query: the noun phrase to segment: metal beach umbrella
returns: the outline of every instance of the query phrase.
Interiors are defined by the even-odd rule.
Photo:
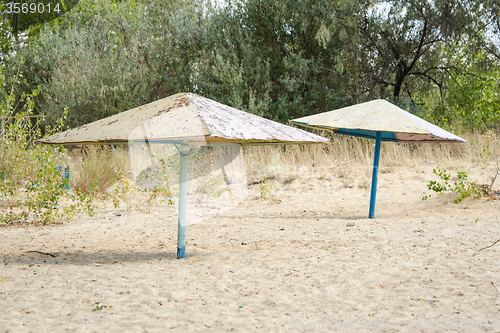
[[[178,224],[177,258],[184,258],[185,254],[187,214],[187,192],[188,158],[190,147],[202,145],[220,146],[229,145],[298,144],[321,143],[328,141],[328,139],[245,112],[197,95],[192,93],[180,93],[163,99],[60,133],[38,140],[45,144],[101,144],[170,143],[176,146],[180,156],[179,179],[179,201]]]
[[[404,110],[385,100],[379,99],[327,112],[291,120],[292,123],[316,129],[321,129],[340,134],[361,137],[376,139],[375,150],[370,203],[369,218],[374,218],[375,203],[381,141],[406,142],[420,143],[425,142],[465,142],[465,140]]]

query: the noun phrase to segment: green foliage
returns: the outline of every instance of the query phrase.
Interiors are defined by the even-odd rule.
[[[260,191],[260,195],[262,199],[267,200],[274,200],[274,191],[275,187],[271,180],[265,178],[263,182],[261,183],[259,187]]]
[[[493,43],[488,32],[478,32],[477,37],[464,36],[446,44],[442,50],[442,57],[448,60],[440,83],[439,90],[426,95],[423,100],[426,105],[428,120],[437,123],[446,128],[462,130],[483,131],[500,124],[500,115],[498,111],[500,100],[497,93],[500,80],[498,61],[487,48],[477,45],[477,43]]]
[[[5,17],[10,23],[13,34],[31,29],[43,24],[63,15],[71,10],[78,2],[78,0],[25,0],[18,2],[5,1],[0,2],[0,12],[5,13]]]
[[[500,124],[500,99],[498,95],[498,88],[500,84],[500,72],[497,66],[492,67],[484,74],[479,67],[480,63],[484,63],[486,55],[481,54],[476,61],[472,61],[466,74],[458,75],[451,80],[446,100],[450,109],[452,110],[455,121],[461,128],[483,128],[486,126],[492,126]]]
[[[4,64],[6,55],[10,54],[14,48],[14,40],[10,26],[9,22],[6,20],[0,20],[0,68],[4,67],[5,63]],[[2,82],[0,81],[0,87]]]
[[[42,25],[48,18],[40,18],[36,28],[31,28],[15,53],[10,20],[0,21],[1,62],[5,62],[8,76],[14,75],[11,64],[21,57],[27,59],[23,68],[25,81],[15,89],[15,101],[20,100],[23,94],[40,87],[40,93],[35,99],[35,114],[44,114],[53,125],[67,107],[69,126],[81,125],[183,91],[190,91],[255,114],[283,122],[294,118],[330,110],[369,99],[408,95],[425,101],[429,119],[442,124],[458,123],[463,127],[498,124],[498,66],[490,63],[500,54],[490,36],[498,19],[498,3],[473,0],[432,1],[428,0],[408,1],[385,0],[381,1],[347,0],[321,1],[259,0],[219,2],[174,0],[82,0],[63,16]],[[4,83],[3,91],[10,89]]]
[[[94,303],[95,307],[92,311],[96,311],[101,310],[104,308],[110,308],[114,307],[112,305],[108,306],[102,304],[101,302],[97,301]]]
[[[25,47],[27,40],[34,38],[40,33],[41,28],[45,25],[57,25],[53,20],[67,13],[78,3],[78,0],[25,0],[20,2],[8,1],[0,1],[0,13],[2,13],[0,21],[0,77],[2,71],[1,68],[5,66],[7,61],[7,66],[17,62],[8,59],[16,56],[21,48]],[[0,90],[3,85],[2,79],[0,78]],[[24,92],[29,93],[30,89],[25,89]],[[0,100],[4,100],[3,99],[0,92]],[[12,72],[8,75],[15,75]],[[12,67],[17,69],[17,66]]]
[[[315,1],[287,1],[259,0],[255,1],[229,3],[222,8],[205,7],[207,12],[212,13],[207,17],[200,17],[189,24],[184,23],[178,35],[183,44],[194,37],[198,42],[191,55],[194,59],[191,64],[190,70],[195,76],[193,91],[226,104],[272,119],[285,122],[293,118],[334,108],[338,104],[339,94],[343,85],[333,77],[341,70],[338,66],[339,47],[337,32],[318,33],[327,22],[329,25],[336,13],[334,3],[319,3]]]
[[[427,185],[428,189],[433,191],[440,195],[446,192],[456,192],[459,196],[453,201],[456,203],[462,202],[464,198],[471,197],[471,196],[476,198],[484,194],[484,190],[479,187],[474,183],[467,181],[468,175],[463,171],[457,171],[457,175],[458,181],[456,181],[451,184],[450,183],[451,174],[448,174],[446,169],[437,168],[437,170],[433,169],[434,174],[436,174],[438,178],[444,181],[443,183],[432,181]],[[432,196],[430,195],[422,197],[422,200],[426,200]]]
[[[176,61],[175,56],[170,48],[169,33],[163,23],[149,17],[144,5],[134,1],[117,2],[113,1],[82,0],[75,9],[55,27],[48,26],[24,48],[19,51],[26,58],[25,71],[28,82],[20,88],[27,92],[35,86],[42,85],[41,93],[37,100],[38,112],[44,111],[48,121],[52,123],[61,116],[62,110],[68,107],[68,124],[72,126],[80,125],[171,95],[175,90],[177,75],[170,70],[169,64]]]
[[[79,213],[93,214],[92,197],[83,192],[70,194],[65,190],[63,177],[56,168],[64,162],[60,157],[65,153],[65,149],[54,146],[37,145],[36,141],[40,136],[40,131],[38,127],[38,119],[33,120],[32,110],[34,105],[32,101],[38,91],[34,91],[30,94],[23,95],[20,103],[15,103],[12,94],[8,95],[1,103],[0,108],[1,113],[0,176],[0,224],[11,224],[20,222],[37,223],[43,224],[67,220]],[[67,199],[71,204],[62,207],[61,198]],[[14,77],[11,82],[18,82],[18,78]]]
[[[174,205],[172,198],[173,194],[171,190],[167,185],[159,186],[152,188],[142,188],[133,183],[122,174],[117,186],[111,193],[109,193],[106,197],[112,201],[114,208],[121,207],[121,203],[125,204],[127,211],[129,212],[135,209],[145,212],[150,212],[152,208],[161,203],[165,202],[169,205]]]

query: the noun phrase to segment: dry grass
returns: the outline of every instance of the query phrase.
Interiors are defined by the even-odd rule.
[[[70,175],[71,189],[78,191],[85,191],[94,190],[95,183],[97,186],[97,192],[101,194],[105,193],[108,188],[119,178],[120,174],[129,169],[128,162],[128,154],[127,150],[120,147],[114,149],[108,146],[97,147],[95,146],[86,146],[79,149],[75,149],[71,151],[69,155]]]
[[[370,184],[374,150],[374,140],[322,133],[325,137],[330,137],[331,141],[325,144],[273,146],[248,146],[243,148],[243,157],[249,184],[261,184],[266,179],[272,179],[287,185],[298,179],[316,178],[322,180],[340,179],[344,187],[352,187],[355,183],[362,188],[368,188]],[[479,166],[485,162],[483,146],[489,154],[489,165],[483,170],[491,178],[496,172],[495,166],[500,160],[500,138],[492,140],[482,135],[468,133],[461,135],[468,141],[465,143],[429,143],[415,144],[382,142],[379,173],[389,173],[398,167],[418,167],[426,163],[448,167],[452,166],[457,167],[464,164]],[[104,193],[114,182],[118,178],[120,173],[129,174],[128,151],[122,148],[96,147],[91,146],[78,151],[74,150],[70,159],[72,188],[78,190],[89,190],[94,179],[98,182],[100,192]],[[173,179],[177,179],[177,174],[172,174]]]
[[[325,144],[277,146],[266,146],[244,147],[244,154],[245,164],[250,182],[255,182],[270,176],[279,177],[284,183],[288,183],[299,175],[303,177],[314,177],[320,179],[332,177],[342,178],[345,187],[351,187],[353,179],[360,180],[359,187],[368,187],[367,179],[371,178],[375,140],[338,135],[330,135],[323,133],[324,137],[330,137],[331,141]],[[419,144],[382,142],[380,161],[380,173],[389,173],[396,167],[402,166],[406,167],[432,163],[450,166],[473,162],[476,167],[485,160],[482,150],[488,142],[487,137],[476,134],[467,133],[461,136],[466,139],[467,143],[423,143]],[[500,158],[500,140],[497,135],[495,140],[491,141],[486,150],[490,157],[490,170]]]

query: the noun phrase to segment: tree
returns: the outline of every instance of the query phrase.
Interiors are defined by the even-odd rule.
[[[481,8],[479,19],[473,21],[467,28],[468,35],[471,37],[471,43],[470,48],[474,51],[481,52],[485,51],[490,55],[498,62],[500,59],[500,42],[497,37],[500,33],[500,2],[493,0],[480,1]]]
[[[111,0],[104,1],[82,0],[72,13],[68,15],[56,25],[47,27],[26,46],[20,50],[19,55],[26,58],[24,69],[27,83],[17,92],[29,91],[40,86],[40,93],[37,97],[37,113],[43,111],[48,121],[52,122],[59,118],[66,107],[68,111],[68,125],[73,126],[96,120],[167,96],[176,92],[177,75],[169,70],[173,55],[171,51],[169,34],[156,20],[151,18],[143,4],[133,1],[116,2]]]
[[[483,65],[467,66],[453,55],[453,48],[464,42],[473,54],[478,54],[481,45],[492,45],[485,36],[494,26],[494,2],[482,4],[477,0],[349,0],[320,1],[314,0],[238,0],[216,5],[204,1],[164,0],[143,1],[125,0],[81,0],[73,10],[50,24],[45,24],[38,35],[32,37],[11,55],[12,61],[24,56],[23,78],[26,82],[17,93],[17,97],[40,86],[35,112],[45,112],[49,119],[56,119],[67,107],[71,125],[81,124],[144,104],[180,91],[192,91],[226,104],[269,118],[285,122],[292,118],[330,110],[369,98],[399,97],[406,94],[440,102],[442,111],[448,107],[446,92],[450,80],[479,70]],[[472,58],[476,61],[492,61],[492,57]]]
[[[19,33],[34,28],[63,15],[68,12],[77,4],[79,0],[25,0],[18,3],[14,1],[1,1],[4,3],[0,3],[0,9],[3,14],[4,12],[4,19],[7,18],[10,25],[11,32],[17,44],[19,44]]]
[[[471,23],[481,18],[481,4],[477,1],[460,0],[442,1],[420,0],[389,0],[387,1],[367,1],[361,14],[362,19],[359,23],[359,28],[361,47],[366,52],[366,56],[360,64],[360,70],[365,73],[365,79],[374,83],[375,90],[382,97],[387,97],[386,87],[392,89],[391,95],[397,99],[405,91],[411,98],[413,93],[424,88],[422,84],[428,84],[443,88],[443,78],[447,77],[447,72],[452,69],[446,58],[442,58],[445,46],[462,37],[466,32]]]
[[[184,53],[190,60],[193,86],[195,91],[221,102],[273,119],[285,122],[289,119],[334,108],[337,104],[344,85],[331,74],[339,71],[340,37],[338,31],[325,32],[325,26],[330,25],[337,14],[337,2],[317,1],[302,1],[252,0],[243,2],[230,2],[222,8],[205,7],[201,12],[209,14],[182,26],[183,33],[178,33]]]
[[[500,85],[500,71],[499,64],[492,60],[492,55],[486,50],[476,53],[469,52],[470,48],[468,44],[463,43],[453,47],[448,47],[446,53],[451,61],[457,62],[463,65],[460,70],[452,70],[448,79],[446,92],[443,97],[442,108],[436,108],[433,113],[434,120],[438,122],[451,124],[462,129],[467,129],[474,130],[479,129],[483,131],[487,129],[491,126],[498,126],[500,122],[500,96],[497,89]]]

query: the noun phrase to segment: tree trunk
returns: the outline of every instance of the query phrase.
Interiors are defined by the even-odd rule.
[[[396,75],[396,79],[394,85],[394,89],[393,96],[394,98],[398,98],[400,96],[401,92],[401,91],[406,74],[404,73],[398,72]]]
[[[18,18],[19,14],[17,13],[13,13],[12,16],[11,27],[12,25],[12,32],[16,43],[16,47],[20,46],[19,45],[18,28]]]

